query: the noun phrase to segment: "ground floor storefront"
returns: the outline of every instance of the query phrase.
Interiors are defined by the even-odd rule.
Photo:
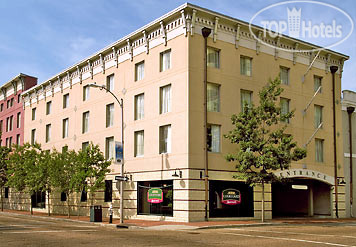
[[[165,171],[127,173],[128,181],[124,183],[124,219],[159,220],[181,222],[193,222],[206,220],[206,215],[210,221],[219,220],[237,220],[260,219],[262,215],[262,186],[252,187],[233,178],[234,171],[209,171],[208,188],[205,187],[205,182],[202,170],[194,169],[181,169]],[[287,182],[281,183],[266,184],[264,196],[265,219],[269,219],[281,217],[336,217],[335,187],[332,177],[317,171],[292,169],[276,175],[288,178]],[[50,200],[48,202],[48,193],[40,192],[29,194],[8,189],[4,203],[4,208],[19,210],[30,210],[32,204],[34,211],[48,212],[48,206],[52,213],[67,215],[69,207],[71,215],[89,215],[91,205],[101,205],[103,217],[108,217],[110,205],[112,206],[115,219],[119,217],[120,195],[119,196],[120,182],[115,181],[115,173],[107,176],[105,183],[105,188],[95,193],[93,198],[86,192],[71,194],[68,199],[65,194],[58,192],[49,193]],[[338,217],[345,217],[345,188],[341,183],[338,187]],[[208,193],[208,201],[205,200],[206,189]]]

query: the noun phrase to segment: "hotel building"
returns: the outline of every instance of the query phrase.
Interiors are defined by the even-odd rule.
[[[236,151],[236,146],[222,136],[233,128],[229,117],[240,112],[244,101],[258,103],[258,92],[269,80],[281,75],[283,92],[280,98],[283,108],[288,111],[295,109],[295,116],[288,124],[287,133],[292,134],[299,145],[307,148],[308,156],[301,161],[292,163],[290,170],[279,171],[276,175],[289,177],[291,182],[285,185],[278,184],[266,185],[266,218],[285,216],[308,216],[345,217],[345,187],[337,182],[343,174],[341,109],[340,100],[343,63],[348,56],[329,50],[318,52],[288,52],[282,49],[311,49],[318,46],[284,36],[272,40],[267,38],[260,42],[249,31],[248,23],[190,4],[184,4],[96,53],[59,73],[35,87],[24,92],[25,124],[25,142],[41,142],[43,149],[64,148],[79,150],[90,142],[100,145],[107,158],[114,158],[115,141],[121,141],[121,109],[113,97],[104,90],[88,86],[93,83],[104,85],[118,97],[123,99],[125,176],[130,180],[124,183],[124,218],[176,221],[201,221],[205,220],[261,218],[261,186],[252,187],[233,177],[236,173],[235,164],[227,162],[224,157],[228,153]],[[119,217],[119,184],[114,179],[115,175],[120,175],[120,164],[112,163],[103,191],[97,193],[96,204],[102,205],[105,215],[110,204],[114,205],[114,217]],[[59,193],[52,195],[50,206],[54,212],[66,212],[66,203]],[[235,205],[224,204],[223,194],[227,191],[239,191],[241,202]],[[163,193],[163,202],[153,203],[148,196],[149,188],[160,188]],[[203,27],[211,29],[205,51],[202,33]],[[204,104],[204,81],[207,64],[207,105]],[[334,93],[337,97],[335,101],[335,122],[333,116],[333,75],[335,75]],[[263,30],[254,25],[251,30],[258,35]],[[31,202],[24,194],[22,200],[24,207]],[[330,66],[337,66],[336,74],[331,73]],[[70,198],[74,213],[76,209],[74,199]],[[83,201],[81,207],[88,207],[89,203]],[[42,207],[49,207],[40,198]],[[88,214],[89,210],[80,209],[82,213]],[[207,63],[203,58],[207,51]],[[205,108],[207,124],[205,129]],[[334,126],[336,142],[334,146]]]

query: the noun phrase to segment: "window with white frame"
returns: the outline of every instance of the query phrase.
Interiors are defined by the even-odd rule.
[[[69,118],[65,118],[67,119],[63,119],[62,122],[62,138],[67,138],[69,133]]]
[[[135,120],[140,120],[144,118],[144,94],[142,93],[143,94],[136,95],[135,98],[135,116]]]
[[[282,118],[282,122],[289,123],[289,119],[285,118],[284,119],[284,115],[288,114],[290,111],[290,99],[284,98],[280,98],[280,103]]]
[[[115,157],[115,148],[114,137],[108,137],[106,138],[105,147],[105,156],[107,160],[114,159]]]
[[[134,134],[134,143],[135,147],[134,152],[135,157],[139,157],[144,155],[144,131],[142,130],[140,131],[136,131]]]
[[[241,111],[243,112],[246,106],[247,107],[248,107],[252,105],[252,91],[245,90],[241,90],[240,92],[241,106]]]
[[[113,126],[114,122],[114,103],[112,103],[107,105],[106,106],[106,127],[110,127]]]
[[[83,87],[83,101],[85,101],[89,99],[89,95],[90,89],[89,85],[87,85]]]
[[[289,83],[289,73],[290,69],[285,67],[280,67],[280,75],[281,83],[287,85],[289,85],[290,81]]]
[[[315,158],[316,162],[324,162],[324,157],[323,153],[325,152],[323,152],[324,146],[324,140],[322,139],[317,139],[316,137],[315,142]]]
[[[106,81],[106,87],[109,91],[113,92],[114,90],[114,74],[110,74],[112,75],[107,76]]]
[[[16,123],[18,129],[19,128],[21,127],[21,112],[18,112],[17,115],[17,125]]]
[[[142,61],[136,64],[135,65],[135,81],[138,81],[143,79],[144,77],[144,61]]]
[[[322,87],[321,89],[322,83],[322,77],[316,76],[314,76],[314,92],[317,92],[320,86],[319,94],[320,93],[322,92]]]
[[[207,47],[207,66],[210,67],[216,68],[220,68],[220,50],[215,48],[209,47]]]
[[[207,111],[214,112],[220,112],[220,85],[212,83],[207,83]]]
[[[85,112],[84,111],[82,118],[82,132],[83,134],[88,132],[89,128],[89,111]]]
[[[160,71],[162,72],[171,68],[171,51],[170,49],[160,53]]]
[[[323,107],[319,105],[314,105],[314,124],[315,122],[314,127],[316,128],[320,127],[319,126],[323,121],[323,116],[322,111],[323,113]]]
[[[47,115],[51,114],[52,102],[50,101],[49,100],[46,104],[46,115]]]
[[[207,127],[207,148],[209,152],[213,152],[217,153],[220,152],[220,126],[218,125],[209,124]]]
[[[163,114],[171,111],[171,84],[164,86],[160,88],[160,114]]]
[[[51,124],[47,124],[46,127],[46,140],[45,138],[46,143],[50,141],[51,139]]]
[[[159,148],[159,153],[170,153],[171,151],[171,125],[167,125],[163,126],[160,126],[159,133],[159,141],[160,139]]]
[[[240,56],[240,74],[242,75],[251,76],[252,74],[252,58],[243,56]]]
[[[67,108],[68,106],[69,108],[69,94],[65,94],[64,96],[63,94],[63,109]]]

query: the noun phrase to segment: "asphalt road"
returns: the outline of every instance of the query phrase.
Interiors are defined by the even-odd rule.
[[[266,246],[270,247],[274,246],[278,247],[311,246],[339,246],[343,247],[356,246],[356,224],[348,223],[341,224],[307,225],[295,225],[252,227],[246,227],[223,229],[215,229],[193,230],[187,229],[175,230],[139,229],[118,229],[83,223],[71,222],[24,216],[0,215],[0,246],[69,246],[73,247],[82,246],[190,246]]]

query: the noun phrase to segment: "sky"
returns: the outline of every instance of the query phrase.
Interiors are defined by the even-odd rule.
[[[150,22],[179,6],[187,1],[173,0],[166,1],[152,0],[62,0],[58,1],[42,0],[0,0],[0,85],[4,84],[20,73],[24,73],[38,78],[38,83],[41,83],[58,73]],[[332,19],[341,24],[344,37],[351,29],[350,20],[338,10],[344,11],[355,23],[356,19],[356,0],[320,0],[325,4],[295,3],[296,9],[300,8],[307,24],[309,19],[316,23],[330,23]],[[248,22],[261,10],[283,1],[269,0],[189,0],[190,3],[233,17]],[[350,36],[341,43],[331,48],[333,50],[349,56],[349,60],[345,62],[342,80],[342,90],[346,89],[356,91],[356,81],[355,77],[356,65],[356,35],[354,29]],[[286,8],[280,5],[262,12],[255,18],[253,23],[261,26],[261,20],[277,20],[286,19],[285,9],[281,12],[279,8]],[[330,39],[326,42],[320,35],[313,39],[299,38],[322,46],[330,44]],[[332,5],[336,8],[331,8],[324,4]]]

